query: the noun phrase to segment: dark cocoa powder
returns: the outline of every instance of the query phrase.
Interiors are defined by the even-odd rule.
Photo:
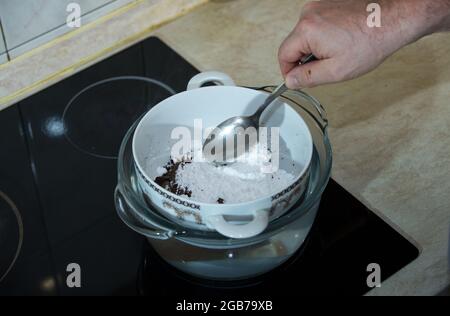
[[[180,185],[176,182],[176,178],[177,172],[180,168],[184,168],[184,166],[191,163],[191,161],[186,161],[184,160],[179,162],[175,162],[171,159],[164,168],[165,168],[167,172],[161,176],[157,177],[155,181],[158,185],[176,195],[181,196],[185,195],[191,198],[192,196],[192,192],[189,188],[185,187],[180,187]],[[217,201],[218,204],[225,204],[225,200],[223,198],[219,198]]]
[[[185,161],[175,162],[172,159],[164,168],[168,171],[161,176],[156,178],[155,181],[158,185],[167,190],[179,196],[185,195],[191,198],[193,192],[186,187],[180,187],[178,183],[176,183],[176,175],[179,168],[183,168],[185,165],[190,163],[189,161]]]

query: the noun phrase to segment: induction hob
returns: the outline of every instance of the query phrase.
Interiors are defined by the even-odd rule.
[[[316,223],[307,241],[297,255],[277,270],[259,278],[243,282],[221,283],[193,279],[169,267],[157,257],[143,237],[128,229],[116,215],[113,197],[117,176],[115,154],[126,131],[147,108],[132,105],[144,103],[151,107],[170,95],[157,88],[136,91],[130,86],[129,94],[122,96],[106,94],[93,106],[84,106],[82,102],[71,104],[72,98],[85,88],[102,80],[120,76],[145,76],[169,87],[172,92],[185,91],[188,80],[199,72],[159,39],[152,37],[38,93],[0,113],[0,247],[5,250],[0,253],[0,295],[187,295],[200,298],[217,295],[232,295],[272,297],[279,295],[301,296],[310,294],[363,295],[371,289],[367,284],[368,264],[377,263],[381,269],[381,280],[384,280],[417,258],[419,252],[414,246],[335,182],[331,181],[325,193]],[[81,269],[81,287],[69,287],[67,280],[73,271],[67,268],[75,262]],[[132,97],[120,108],[108,108],[108,98]]]

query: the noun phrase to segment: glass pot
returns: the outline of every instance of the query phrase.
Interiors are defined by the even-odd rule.
[[[146,237],[157,253],[169,264],[182,271],[196,277],[217,280],[235,280],[251,278],[268,272],[284,263],[299,250],[309,233],[316,217],[322,195],[330,178],[332,159],[332,151],[327,132],[328,123],[325,111],[317,100],[303,91],[288,91],[282,96],[283,100],[295,109],[302,117],[307,124],[313,138],[314,148],[310,178],[305,198],[291,208],[286,214],[271,222],[263,234],[245,239],[233,239],[225,237],[215,232],[199,230],[182,226],[161,215],[144,196],[137,180],[132,151],[132,140],[138,121],[131,127],[123,140],[118,159],[118,184],[115,195],[117,213],[127,226]],[[275,87],[256,88],[256,90],[270,93]]]

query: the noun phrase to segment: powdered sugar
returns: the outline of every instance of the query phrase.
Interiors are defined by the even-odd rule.
[[[184,195],[182,196],[198,202],[205,203],[234,204],[247,202],[255,200],[275,194],[285,189],[295,180],[295,176],[282,169],[278,169],[274,172],[270,173],[263,172],[264,167],[271,161],[271,155],[270,151],[259,153],[251,153],[238,158],[236,163],[226,166],[216,166],[211,163],[193,160],[186,163],[178,164],[175,177],[172,181],[176,182],[177,188],[181,188],[190,193],[190,197]],[[158,168],[158,174],[161,174],[161,168]]]
[[[291,184],[294,179],[294,176],[281,169],[272,174],[262,173],[259,169],[243,163],[236,163],[231,166],[221,167],[216,167],[209,163],[194,162],[185,165],[178,170],[176,177],[176,182],[182,187],[187,187],[192,193],[191,199],[199,202],[208,203],[215,203],[222,198],[225,204],[233,204],[246,202],[258,199],[283,190]]]

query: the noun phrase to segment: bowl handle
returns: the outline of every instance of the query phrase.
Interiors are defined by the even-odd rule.
[[[188,84],[187,91],[195,89],[201,88],[204,84],[212,82],[223,86],[236,86],[236,85],[232,78],[226,74],[224,73],[214,71],[211,71],[207,72],[203,72],[193,77]]]
[[[251,222],[243,225],[239,224],[233,224],[225,220],[224,215],[212,215],[207,218],[208,223],[219,233],[227,237],[237,239],[241,239],[248,238],[256,236],[260,234],[267,228],[269,221],[269,210],[259,210],[261,211],[256,211]]]

